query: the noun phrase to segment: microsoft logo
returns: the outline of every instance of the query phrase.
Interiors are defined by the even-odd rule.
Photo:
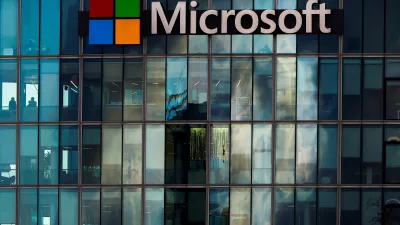
[[[108,45],[106,44],[114,45],[141,44],[141,31],[140,33],[141,22],[140,18],[141,14],[141,0],[90,0],[89,5],[89,17],[88,22],[89,38],[89,44],[99,44]]]

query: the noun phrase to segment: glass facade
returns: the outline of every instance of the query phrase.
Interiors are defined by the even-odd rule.
[[[88,10],[89,0],[0,0],[0,170],[0,225],[360,225],[399,224],[400,206],[400,169],[400,29],[398,25],[400,0],[319,0],[331,9],[344,9],[344,35],[325,34],[279,35],[177,35],[144,37],[142,45],[109,46],[89,45],[88,39],[78,37],[78,11]],[[198,0],[199,9],[305,9],[306,0]],[[174,9],[178,0],[146,0],[143,5],[146,9],[154,1],[160,1],[168,9]]]

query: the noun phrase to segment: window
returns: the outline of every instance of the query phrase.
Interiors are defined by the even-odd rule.
[[[122,161],[121,163],[122,157],[122,125],[102,125],[102,137],[101,141],[102,143],[101,148],[102,146],[101,153],[102,153],[101,160],[102,165],[101,168],[101,184],[121,184],[122,174]]]
[[[59,178],[60,184],[77,184],[78,182],[78,125],[65,125],[60,127],[60,147]],[[85,152],[88,149],[84,149]]]
[[[102,188],[101,199],[101,224],[104,225],[121,225],[122,223],[121,213],[122,209],[121,210],[122,205],[121,196],[121,189],[119,188]]]
[[[17,60],[0,60],[0,77],[1,81],[0,85],[1,99],[0,97],[1,102],[0,121],[3,122],[16,122],[17,102],[18,102],[17,97]],[[4,1],[0,4],[0,8],[2,3],[8,1]],[[0,47],[2,42],[0,39]],[[2,15],[5,14],[0,14],[0,19]],[[1,13],[1,8],[0,12]]]
[[[188,115],[187,103],[188,97],[188,89],[187,84],[188,77],[187,58],[174,58],[170,57],[172,58],[167,58],[167,73],[166,96],[166,120],[186,120]]]
[[[231,188],[230,191],[230,225],[250,225],[251,209],[251,188]]]
[[[164,223],[164,199],[165,193],[164,188],[146,188],[145,191],[145,201],[146,211],[144,215],[145,215],[144,222],[145,225],[163,225],[168,223]]]
[[[251,205],[252,213],[252,225],[259,225],[270,224],[271,222],[272,194],[272,192],[270,188],[252,188],[252,202],[251,200],[252,207]]]
[[[38,154],[39,150],[38,149],[39,144],[38,143],[39,139],[38,126],[20,126],[20,148],[19,171],[20,175],[19,180],[19,184],[24,185],[38,185],[38,162],[39,164]]]
[[[41,48],[39,40],[39,21],[40,13],[39,9],[40,7],[39,0],[22,0],[21,3],[21,55],[39,55],[39,51]]]
[[[272,181],[272,124],[253,124],[252,131],[252,184],[270,184]]]
[[[1,176],[0,185],[15,185],[16,179],[16,126],[0,126],[0,158],[1,172]]]
[[[316,178],[317,172],[317,124],[297,124],[296,127],[296,184],[316,183],[317,177]]]
[[[289,58],[279,57],[281,58],[277,58],[277,72],[276,70],[277,77],[276,86],[277,91],[276,96],[276,120],[294,120],[296,117],[296,58],[291,57]]]
[[[363,26],[362,21],[363,20],[362,15],[362,0],[345,0],[343,3],[343,8],[345,9],[344,16],[344,21],[347,21],[344,23],[343,48],[343,53],[361,53],[363,44],[362,41],[362,34],[363,36],[362,30]],[[370,24],[366,24],[366,26],[370,26]],[[370,35],[372,34],[367,34]]]
[[[212,225],[222,225],[229,224],[229,214],[230,210],[229,206],[230,200],[230,189],[228,188],[210,188],[209,205],[209,210],[210,214],[209,219],[209,224]]]
[[[61,59],[60,61],[61,65],[60,78],[60,94],[60,101],[62,101],[62,106],[60,110],[60,121],[78,121],[78,108],[80,88],[79,77],[79,59]]]
[[[82,139],[82,181],[83,184],[100,184],[101,178],[101,155],[102,157],[101,150],[101,126],[94,126],[84,125],[82,129],[83,130]]]
[[[362,97],[361,92],[362,85],[361,81],[362,77],[361,70],[362,69],[361,64],[361,59],[348,59],[343,60],[343,85],[342,108],[343,111],[342,114],[344,120],[360,120],[362,115],[361,114]]]
[[[137,125],[125,124],[123,127],[123,168],[122,166],[123,172],[123,184],[142,184],[142,159],[143,161],[142,152],[142,125]]]
[[[152,121],[165,121],[165,93],[166,71],[165,73],[166,66],[166,62],[165,58],[148,58],[146,68],[146,100],[147,100],[146,107],[146,119]]]
[[[102,61],[99,59],[83,59],[83,88],[82,119],[84,121],[101,121],[102,117],[101,115],[102,113],[101,109],[102,99],[102,93],[101,95],[102,87]]]
[[[21,71],[20,80],[20,120],[23,122],[37,122],[39,118],[38,115],[39,103],[38,105],[39,97],[39,59],[22,59],[20,66]]]
[[[38,169],[39,167],[39,184],[43,184],[47,185],[52,183],[53,185],[58,184],[59,180],[59,130],[59,126],[47,126],[43,125],[39,127],[39,164]]]
[[[60,188],[59,191],[59,224],[61,225],[78,224],[78,211],[79,207],[78,202],[78,192],[76,188]],[[83,197],[85,193],[83,189],[82,193],[82,197]],[[82,213],[86,211],[82,206]]]
[[[230,172],[230,125],[212,125],[211,138],[211,146],[209,163],[210,171],[209,170],[210,176],[210,184],[229,184]]]
[[[338,158],[337,160],[338,150],[338,129],[337,125],[320,124],[322,125],[318,125],[318,183],[323,184],[337,184],[337,164]]]
[[[293,184],[295,181],[295,159],[296,161],[295,154],[296,154],[295,147],[295,124],[277,124],[276,127],[276,141],[275,139],[276,144],[275,163],[276,163],[275,168],[275,183],[280,184]]]
[[[207,58],[189,58],[188,63],[189,63],[188,74],[188,103],[187,107],[188,113],[188,120],[206,120],[207,118],[208,82],[208,62]]]
[[[77,35],[78,25],[78,17],[76,16],[79,10],[80,6],[80,0],[71,0],[67,1],[61,1],[61,55],[78,55],[79,51],[79,36]]]
[[[18,19],[18,0],[5,0],[1,1],[0,8],[0,55],[5,56],[10,56],[17,55],[17,41]]]
[[[296,103],[297,107],[296,112],[297,116],[297,120],[318,120],[318,59],[313,57],[314,58],[299,57],[297,60],[297,95],[297,101]]]
[[[1,213],[0,220],[0,224],[16,224],[16,189],[10,189],[6,188],[4,189],[0,189],[0,198],[2,199],[2,203],[0,206]]]
[[[318,120],[338,120],[338,62],[337,58],[320,58],[319,63],[319,104]]]
[[[231,60],[228,58],[212,58],[211,90],[211,120],[229,120],[231,114],[230,109],[231,111],[231,76],[230,78],[231,70]]]
[[[138,121],[142,120],[143,96],[143,63],[142,59],[124,59],[124,94],[123,92],[124,97],[123,101],[124,107],[123,113],[124,121]]]
[[[235,121],[248,120],[252,120],[252,67],[252,59],[244,58],[232,58],[232,69],[231,73],[232,78],[231,83],[231,119]]]
[[[146,173],[146,184],[164,184],[165,172],[165,125],[157,125],[146,125],[146,159],[145,163]]]
[[[295,225],[295,210],[294,206],[295,196],[295,189],[293,188],[278,188],[276,189],[275,190],[275,202],[274,221],[276,225]]]
[[[59,63],[59,59],[40,59],[40,66],[39,85],[35,86],[40,86],[39,93],[39,120],[42,122],[54,122],[59,121],[59,110],[60,102],[59,96],[60,88],[59,81],[60,83]]]
[[[273,77],[272,73],[273,63],[271,58],[254,58],[253,85],[253,120],[272,120],[272,112],[273,108],[272,104],[273,98]]]
[[[231,124],[231,164],[230,171],[231,175],[230,176],[231,184],[251,184],[251,164],[252,160],[251,153],[252,128],[250,124]]]
[[[122,121],[123,99],[123,61],[120,59],[103,59],[102,68],[103,77],[102,88],[102,121]]]
[[[101,210],[100,195],[100,189],[98,188],[92,188],[90,189],[82,189],[81,198],[81,208],[82,212],[81,217],[81,224],[79,225],[91,224],[95,225],[99,225],[101,220],[100,214]]]
[[[123,225],[142,224],[141,222],[142,218],[142,189],[138,188],[123,188],[123,194],[122,198],[123,200],[122,204],[123,215],[122,219]]]

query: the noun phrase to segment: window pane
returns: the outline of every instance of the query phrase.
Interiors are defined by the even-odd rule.
[[[166,50],[167,40],[166,36],[156,35],[158,36],[151,36],[147,37],[147,52],[149,55],[152,54],[166,54]],[[148,2],[152,1],[154,0],[150,0]]]
[[[61,16],[62,14],[61,21],[61,55],[78,55],[79,51],[79,36],[76,34],[78,29],[78,17],[75,15],[78,13],[80,6],[80,0],[70,0],[66,1],[62,0],[61,3]]]
[[[231,83],[233,84],[231,87],[232,91],[231,100],[232,107],[231,108],[231,120],[252,120],[252,111],[251,107],[252,103],[252,60],[243,58],[239,59],[235,57],[232,61],[232,79]]]
[[[317,225],[336,225],[337,215],[336,217],[337,211],[337,190],[335,189],[318,189],[318,197],[317,195],[318,201],[318,209]]]
[[[82,212],[81,213],[81,224],[79,225],[84,225],[88,224],[99,225],[101,220],[100,217],[100,210],[101,205],[100,200],[100,189],[98,188],[95,188],[91,189],[82,189],[82,193],[81,199],[82,197],[81,208]]]
[[[82,118],[83,121],[102,121],[101,112],[102,114],[101,108],[102,96],[101,92],[102,84],[102,63],[101,59],[83,59],[83,97],[82,102],[83,100],[82,107],[83,107]]]
[[[400,6],[400,1],[394,0],[386,0],[385,10],[386,10],[385,14],[386,18],[385,23],[385,39],[386,37],[385,42],[386,53],[399,53],[400,51],[400,44],[398,41],[400,35],[400,31],[398,28],[398,22],[400,18],[400,14],[398,13],[398,9]]]
[[[294,199],[295,194],[294,193],[294,188],[277,188],[279,189],[275,189],[275,205],[274,220],[274,224],[277,225],[295,225],[295,221],[294,220],[295,216]]]
[[[400,89],[400,82],[398,81],[386,81],[386,119],[391,120],[396,120],[400,119],[400,107],[399,103]]]
[[[383,61],[379,59],[367,59],[364,61],[363,82],[363,120],[381,120],[383,117],[383,73]]]
[[[40,188],[39,190],[38,203],[39,201],[38,208],[38,223],[39,225],[50,224],[58,224],[59,222],[59,215],[58,208],[59,204],[58,199],[58,190],[57,188],[53,188],[49,189]],[[71,209],[70,207],[70,211],[72,211]]]
[[[60,89],[63,91],[60,94],[60,99],[62,102],[62,106],[60,114],[60,121],[77,121],[78,119],[79,91],[80,93],[79,86],[80,88],[79,79],[79,59],[61,59],[60,63],[61,63]]]
[[[120,59],[103,59],[103,84],[102,88],[103,96],[102,119],[104,121],[122,121],[122,104],[123,98],[122,100],[123,84],[123,61]]]
[[[18,16],[18,0],[3,0],[0,5],[0,55],[6,55],[8,56],[13,55],[17,55],[17,44]]]
[[[219,9],[217,10],[224,9],[231,9],[232,5],[231,7],[231,1],[223,0],[212,0],[212,9]]]
[[[90,126],[86,125],[82,128],[83,130],[82,139],[82,184],[100,184],[101,172],[100,165],[102,153],[101,155],[101,126]]]
[[[230,132],[229,125],[212,125],[211,141],[210,162],[210,184],[229,184],[230,164]]]
[[[252,225],[262,225],[271,224],[271,220],[272,196],[272,192],[270,188],[253,188],[252,191],[252,203],[251,201],[252,207]]]
[[[338,120],[338,61],[335,57],[335,59],[322,58],[319,62],[319,105],[318,120]]]
[[[231,108],[230,104],[231,100],[230,94],[231,90],[231,81],[230,77],[231,71],[231,62],[229,58],[212,58],[212,72],[211,77],[212,75],[211,94],[211,120],[230,120],[230,112]]]
[[[360,173],[361,165],[360,153],[361,147],[361,132],[360,125],[343,125],[342,132],[342,158],[341,164],[342,168],[341,169],[342,173],[341,176],[343,184],[361,184],[361,177]]]
[[[337,125],[318,125],[318,132],[318,183],[323,184],[337,184],[337,166],[338,144],[338,129]]]
[[[360,202],[361,198],[360,193],[360,189],[355,189],[345,188],[347,189],[342,189],[341,200],[341,218],[340,224],[345,225],[361,225],[361,216]]]
[[[130,225],[143,224],[141,223],[142,215],[141,217],[142,211],[142,189],[138,188],[123,188],[123,206],[122,204],[123,210],[123,218],[122,216],[123,225]]]
[[[252,130],[250,124],[233,124],[231,127],[232,131],[232,135],[231,140],[232,140],[231,151],[231,184],[251,184],[251,136]]]
[[[396,58],[392,59],[386,59],[385,70],[385,77],[388,78],[400,78],[400,60],[399,58]]]
[[[296,219],[295,224],[298,225],[312,225],[316,224],[316,213],[317,215],[316,206],[316,189],[314,188],[296,188],[296,196],[295,215]]]
[[[27,225],[38,224],[38,190],[35,188],[29,188],[25,189],[19,189],[19,208],[18,206],[19,224],[22,225]]]
[[[41,0],[40,4],[41,8],[40,29],[40,55],[58,55],[60,51],[60,0]]]
[[[362,15],[362,11],[363,7],[362,0],[344,0],[343,5],[344,10],[345,8],[344,17],[344,21],[347,21],[344,24],[343,47],[343,53],[362,53],[362,19],[363,21]]]
[[[362,213],[361,211],[362,217],[362,224],[380,224],[380,220],[383,219],[382,212],[382,189],[374,188],[367,188],[362,190],[362,200],[361,198],[362,204]]]
[[[147,81],[146,88],[146,101],[147,99],[146,116],[147,120],[154,121],[161,121],[165,120],[165,81],[166,77],[165,66],[166,68],[165,62],[165,58],[147,58],[146,83]]]
[[[189,41],[189,54],[204,54],[208,53],[208,35],[189,35],[188,38],[189,38],[188,43]],[[200,7],[198,7],[197,9],[202,8]],[[201,6],[201,4],[199,5]]]
[[[39,82],[38,72],[39,68],[39,60],[35,59],[22,59],[20,67],[21,71],[20,82],[20,120],[23,122],[37,122],[38,118]]]
[[[296,45],[297,47],[296,39],[296,35],[294,34],[286,34],[282,35],[276,35],[277,45],[277,53],[296,53]],[[290,5],[289,1],[285,0],[278,0],[281,1],[288,2]],[[289,0],[291,1],[293,0]],[[279,2],[278,3],[279,5]]]
[[[102,155],[101,157],[102,163],[101,174],[102,178],[101,184],[121,184],[122,173],[121,168],[122,170],[122,125],[103,125],[102,128]]]
[[[227,188],[211,188],[210,190],[209,205],[209,210],[210,214],[209,219],[209,224],[212,225],[222,225],[229,224],[229,189]]]
[[[383,176],[382,175],[382,144],[383,140],[382,139],[382,135],[383,129],[381,125],[363,125],[363,136],[362,168],[362,174],[363,172],[362,181],[363,184],[381,184]]]
[[[0,217],[0,224],[16,224],[16,189],[0,189],[0,198],[2,202],[2,203],[0,207],[1,212]]]
[[[146,211],[144,220],[144,224],[147,225],[164,225],[164,189],[162,188],[146,188],[145,191],[145,201]]]
[[[138,120],[136,121],[142,120],[143,95],[143,63],[142,59],[124,59],[124,109],[123,113],[124,117],[124,121],[133,121]]]
[[[0,185],[15,185],[16,179],[16,126],[0,126],[0,164],[3,169],[2,171]]]
[[[363,53],[384,53],[384,32],[385,26],[384,21],[385,17],[384,10],[385,5],[385,1],[364,0],[363,5],[364,12],[363,13],[363,24],[364,22],[363,31]]]
[[[253,40],[252,35],[232,35],[232,53],[235,54],[248,54],[252,53],[253,45],[252,47],[252,42]],[[237,1],[239,0],[235,0]]]
[[[291,124],[276,124],[276,148],[275,183],[284,184],[293,184],[295,181],[295,125]]]
[[[215,54],[223,54],[230,53],[231,51],[231,35],[213,35],[211,36],[212,42],[212,53]]]
[[[40,62],[40,74],[39,79],[40,77],[39,104],[39,118],[41,122],[54,122],[59,121],[59,100],[60,102],[59,96],[60,88],[59,81],[60,83],[59,70],[59,59],[42,59]]]
[[[39,55],[40,44],[39,39],[39,0],[21,0],[21,24],[20,22],[21,30],[21,55]]]
[[[188,120],[207,120],[207,110],[208,88],[208,58],[189,58],[188,85],[189,94],[188,99]]]
[[[342,98],[343,120],[361,120],[361,99],[362,101],[361,92],[361,59],[344,59],[343,64],[343,94]]]
[[[253,51],[256,55],[258,53],[261,54],[272,54],[273,50],[273,35],[260,35],[254,34],[256,35],[253,35],[254,46],[252,47],[254,48]],[[260,2],[259,4],[269,4],[266,0],[265,2],[267,3]]]
[[[253,75],[254,79],[253,84],[254,87],[253,92],[253,120],[272,120],[272,111],[273,105],[272,107],[273,85],[273,72],[272,70],[273,66],[273,62],[271,58],[254,58],[254,68]]]
[[[167,37],[167,54],[187,54],[188,43],[188,36],[186,35],[170,35],[168,36]],[[170,10],[174,10],[176,4],[174,4],[173,8],[169,8]]]
[[[59,162],[59,126],[51,126],[39,126],[39,143],[40,147],[39,152],[39,184],[51,184],[55,185],[58,184],[58,174],[59,168],[58,170]]]
[[[1,83],[0,87],[1,95],[1,102],[2,102],[0,114],[0,122],[16,122],[17,93],[17,65],[16,60],[0,60],[0,75]],[[0,39],[0,47],[2,42]],[[0,19],[2,15],[0,13]],[[4,33],[0,32],[0,35]],[[1,31],[1,25],[0,30]],[[0,12],[1,13],[1,8]]]
[[[338,53],[339,43],[339,35],[335,34],[320,34],[319,37],[319,52],[322,53]],[[319,3],[326,3],[325,6],[328,9],[339,9],[339,0],[320,0]]]
[[[317,167],[317,124],[298,124],[296,131],[296,184],[312,183],[316,183]]]
[[[165,125],[146,125],[146,176],[145,174],[146,180],[146,184],[164,184],[164,179],[165,173],[164,169],[165,161]]]
[[[19,174],[20,172],[19,183],[22,185],[36,185],[38,182],[38,141],[39,137],[38,130],[38,126],[20,126],[20,156],[19,163],[20,169]]]
[[[296,58],[293,57],[289,58],[277,58],[277,85],[276,106],[276,116],[277,120],[295,120],[296,116]]]
[[[78,184],[78,126],[60,126],[60,163],[59,167],[60,171],[60,184]]]
[[[278,0],[277,3],[277,9],[296,9],[297,7],[297,1],[295,0]]]
[[[251,188],[231,188],[230,205],[230,225],[250,225],[251,209]]]
[[[102,188],[101,201],[101,224],[104,225],[121,225],[122,220],[121,217],[121,189],[119,188]]]
[[[306,58],[300,57],[297,61],[297,115],[297,120],[318,120],[318,58]]]
[[[123,184],[142,184],[142,125],[135,125],[125,124],[124,127],[123,142],[124,140],[123,147]]]
[[[252,137],[252,184],[270,184],[272,180],[272,163],[271,159],[272,149],[272,124],[253,124]]]
[[[78,193],[76,188],[71,189],[61,188],[59,190],[59,224],[61,225],[65,225],[78,224],[78,211],[79,207],[78,204]],[[82,207],[82,212],[86,212],[85,211]]]
[[[188,75],[187,66],[187,58],[167,58],[167,78],[166,93],[167,97],[166,102],[166,120],[185,120],[187,117],[187,96],[188,98],[187,89],[187,73]]]

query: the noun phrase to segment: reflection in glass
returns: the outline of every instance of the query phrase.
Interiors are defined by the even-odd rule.
[[[103,74],[102,90],[103,94],[102,101],[103,99],[102,105],[103,103],[102,110],[102,121],[122,121],[123,84],[123,61],[120,59],[103,59],[103,66],[102,70]]]
[[[318,107],[319,105],[318,118],[320,120],[338,120],[338,60],[329,58],[319,58],[319,96]]]
[[[188,44],[188,36],[186,35],[168,35],[167,38],[167,54],[187,54]],[[176,5],[175,3],[172,9],[169,7],[170,10],[174,10]],[[167,2],[169,3],[171,0]]]
[[[81,216],[81,225],[91,224],[96,225],[100,225],[100,209],[101,205],[100,200],[100,196],[101,196],[99,188],[93,188],[89,189],[82,189],[81,198],[81,211],[82,209]]]
[[[272,181],[272,163],[271,159],[272,155],[272,124],[253,124],[252,137],[252,184],[270,184]]]
[[[78,212],[79,208],[78,201],[78,192],[76,188],[60,188],[59,191],[59,225],[63,225],[78,224]],[[82,213],[84,211],[83,207],[82,209]],[[83,191],[82,194],[84,193]]]
[[[295,224],[298,225],[312,225],[316,224],[317,212],[315,205],[316,207],[316,189],[314,188],[296,188],[296,192],[295,215]]]
[[[123,128],[123,139],[124,143],[123,144],[123,184],[142,184],[142,125],[136,125],[126,124]]]
[[[215,54],[223,54],[230,53],[231,51],[231,35],[213,35],[211,36],[212,44],[212,53]],[[224,0],[224,2],[228,2],[225,0]],[[214,1],[213,2],[214,4]]]
[[[253,49],[254,54],[271,54],[273,51],[273,35],[264,35],[266,34],[259,35],[255,34],[254,36],[253,34],[253,40],[254,44]],[[262,4],[264,3],[259,3]],[[266,2],[268,1],[264,1]],[[265,3],[267,4],[269,3]]]
[[[230,195],[230,225],[250,225],[251,209],[251,188],[231,188]]]
[[[318,125],[318,183],[323,184],[337,184],[337,166],[338,144],[338,129],[337,125],[325,125],[320,124],[322,125]]]
[[[16,121],[17,101],[17,60],[10,60],[6,59],[4,60],[0,60],[0,90],[1,96],[0,101],[1,99],[0,122],[11,122]],[[2,12],[2,5],[0,5],[0,13]],[[5,14],[0,14],[0,23],[1,23],[1,17]],[[4,42],[2,42],[0,37],[0,46]],[[0,31],[2,31],[3,26],[0,26]],[[3,34],[4,33],[0,32],[0,36]]]
[[[229,205],[230,201],[229,200],[230,192],[228,188],[211,188],[210,190],[209,205],[209,210],[210,214],[209,219],[209,224],[212,225],[224,225],[229,224]]]
[[[122,157],[122,125],[102,125],[102,154],[101,159],[102,163],[101,174],[102,177],[101,182],[103,184],[121,184],[122,162],[121,163]]]
[[[121,216],[121,189],[119,188],[102,188],[101,199],[101,224],[104,225],[120,225],[122,221]]]
[[[396,145],[396,144],[392,145],[388,144],[385,149],[385,183],[390,184],[399,184],[400,182],[400,176],[398,172],[400,168],[400,145]]]
[[[386,80],[386,119],[389,120],[399,120],[400,118],[400,81],[396,80],[390,81],[392,80],[388,80],[387,82]]]
[[[21,30],[21,39],[20,43],[21,47],[21,55],[39,55],[39,49],[41,49],[39,38],[39,18],[40,10],[39,12],[40,0],[21,0],[21,24],[20,22]]]
[[[16,224],[16,189],[12,189],[6,188],[4,189],[0,189],[0,198],[2,203],[0,206],[1,213],[0,218],[0,224]]]
[[[231,174],[231,184],[251,184],[251,140],[252,128],[250,124],[231,124],[231,143],[232,141],[231,150],[231,166],[230,170]]]
[[[147,103],[146,112],[146,116],[147,120],[154,121],[161,121],[165,120],[165,81],[166,77],[165,72],[165,58],[147,58],[146,75],[146,99]]]
[[[0,167],[1,165],[0,185],[15,185],[16,179],[16,126],[0,126]]]
[[[189,54],[204,54],[208,53],[208,36],[206,35],[189,35],[188,38],[189,38],[188,43],[189,41]],[[197,8],[198,10],[200,9],[198,8]],[[201,7],[201,2],[200,5]]]
[[[20,177],[19,178],[19,184],[24,185],[36,185],[38,182],[38,141],[39,137],[38,130],[38,126],[20,126],[20,137],[19,172]]]
[[[297,61],[297,111],[296,109],[297,116],[297,120],[318,120],[318,58],[312,57],[314,58],[304,57],[299,57]]]
[[[232,35],[232,53],[235,54],[247,54],[252,53],[252,48],[253,50],[252,43],[252,35]],[[246,0],[240,0],[244,2]],[[240,1],[239,0],[235,0],[238,1]]]
[[[45,126],[41,125],[43,126],[39,126],[39,184],[51,184],[55,185],[58,184],[59,158],[59,126]]]
[[[83,89],[82,118],[83,121],[101,121],[102,119],[101,113],[102,113],[101,107],[102,103],[102,71],[102,59],[83,59]]]
[[[3,0],[0,6],[0,56],[8,56],[17,55],[17,42],[18,20],[18,1],[14,0]]]
[[[254,9],[273,9],[274,1],[272,0],[254,0]]]
[[[25,189],[19,189],[19,199],[18,206],[19,224],[22,225],[27,225],[38,224],[38,192],[37,188],[29,188]]]
[[[64,1],[62,0],[61,3],[61,35],[62,33],[61,40],[61,55],[78,55],[79,51],[79,43],[80,37],[76,34],[78,29],[78,18],[76,15],[80,8],[80,0],[72,0]]]
[[[343,37],[343,53],[362,53],[362,47],[363,41],[362,37],[363,33],[362,34],[363,28],[363,0],[353,0],[351,1],[343,1],[343,8],[347,9],[344,13],[344,21],[345,21],[343,29],[344,34]],[[374,31],[378,33],[380,31]],[[370,35],[372,34],[367,34]]]
[[[361,225],[361,211],[360,207],[361,207],[360,201],[361,201],[360,189],[343,188],[341,191],[341,210],[340,215],[341,213],[341,219],[340,224],[347,225]]]
[[[319,39],[318,35],[314,34],[298,34],[297,37],[297,53],[304,54],[310,54],[314,53],[314,54],[318,53],[318,49]],[[305,9],[305,3],[301,8],[304,9]]]
[[[123,188],[123,194],[122,198],[123,200],[122,211],[123,209],[122,215],[123,213],[122,219],[123,225],[126,225],[141,224],[142,215],[141,217],[142,209],[142,189],[138,188]]]
[[[61,0],[41,0],[40,6],[41,8],[40,15],[41,13],[40,24],[40,46],[41,44],[40,53],[42,55],[59,55],[60,49],[60,4]]]
[[[60,110],[60,121],[77,121],[78,119],[79,91],[80,93],[79,72],[79,59],[61,59],[60,62],[61,66],[60,75],[60,89],[63,91],[60,91],[60,101],[62,101],[62,107]]]
[[[360,157],[361,153],[361,125],[343,125],[342,130],[342,140],[341,171],[342,171],[341,178],[342,179],[341,183],[346,184],[361,184],[361,161]]]
[[[187,103],[188,99],[187,80],[188,73],[187,62],[187,58],[167,58],[167,70],[166,101],[166,120],[185,120],[187,116]]]
[[[337,215],[336,217],[337,199],[337,189],[325,189],[319,188],[318,191],[317,195],[318,203],[317,201],[318,206],[317,210],[318,214],[317,221],[317,225],[336,225]]]
[[[272,72],[273,64],[272,58],[254,58],[253,85],[253,120],[272,120],[272,114],[273,78]]]
[[[229,184],[230,164],[230,130],[229,125],[212,125],[211,141],[210,160],[210,184]]]
[[[381,219],[382,209],[382,189],[374,188],[364,188],[366,189],[362,189],[361,197],[362,207],[361,205],[362,211],[361,213],[362,217],[362,224],[381,224],[379,220]],[[394,224],[396,223],[391,223]]]
[[[124,97],[123,102],[124,106],[123,117],[124,121],[142,120],[143,95],[143,64],[142,59],[124,59]]]
[[[252,118],[252,59],[246,58],[233,58],[232,61],[232,78],[231,85],[232,83],[231,89],[232,93],[231,98],[231,120],[251,120]]]
[[[363,91],[362,95],[363,103],[362,101],[363,111],[363,120],[379,120],[383,118],[383,73],[383,60],[379,59],[364,59],[363,80]]]
[[[276,129],[276,148],[275,183],[284,184],[293,184],[295,181],[295,153],[296,155],[295,146],[295,124],[277,124]]]
[[[59,59],[40,59],[40,75],[39,77],[40,81],[39,87],[40,85],[39,96],[39,120],[42,122],[52,122],[59,121],[59,94],[60,90],[59,79]]]
[[[145,214],[144,223],[146,225],[164,225],[164,188],[146,188],[145,191],[145,200],[144,207],[145,205],[144,211],[145,209],[144,216]]]
[[[146,184],[164,184],[165,170],[164,172],[165,164],[165,125],[146,125],[146,167],[146,172],[145,176],[146,180]]]
[[[382,182],[382,141],[383,143],[382,137],[383,127],[380,125],[363,125],[363,134],[362,141],[363,139],[362,148],[363,146],[362,153],[362,184],[381,184]]]
[[[231,89],[231,77],[230,79],[231,71],[231,63],[230,58],[212,58],[212,72],[211,77],[212,81],[211,88],[211,120],[230,120],[231,100],[231,95],[230,97]]]
[[[21,71],[20,80],[20,120],[23,122],[37,122],[38,120],[39,83],[39,78],[38,74],[39,66],[39,59],[22,59],[20,66]]]
[[[296,135],[296,184],[312,183],[316,183],[317,167],[317,124],[297,124]]]
[[[342,114],[344,120],[357,120],[361,119],[361,106],[362,102],[361,93],[361,60],[356,58],[357,59],[343,59],[343,83],[342,110],[343,110]]]
[[[102,153],[101,152],[101,126],[98,125],[94,126],[84,125],[82,129],[83,130],[82,137],[82,184],[100,184],[101,174],[101,169],[100,165]]]
[[[277,53],[296,53],[296,45],[297,47],[296,39],[296,35],[294,34],[282,34],[276,36],[277,44]],[[281,1],[288,2],[290,1],[284,0],[278,0]],[[279,5],[279,2],[278,3]]]
[[[59,184],[77,184],[78,182],[78,125],[73,125],[69,126],[67,125],[65,126],[60,126],[60,163],[59,168],[60,172],[59,177]]]
[[[294,222],[295,214],[294,200],[295,196],[295,189],[293,188],[277,188],[279,189],[275,189],[275,202],[274,223],[276,225],[295,225],[295,220]]]
[[[296,58],[292,57],[285,58],[281,57],[277,59],[277,85],[276,108],[276,120],[295,120],[296,116]]]
[[[38,205],[38,224],[40,225],[51,224],[58,224],[59,222],[59,213],[58,209],[59,203],[58,189],[56,188],[47,189],[43,188],[39,188]],[[71,208],[70,207],[69,211],[74,211],[73,209],[77,212],[77,208]],[[73,219],[72,215],[75,213],[71,213],[71,216]]]
[[[188,97],[188,116],[187,114],[189,120],[207,120],[207,109],[208,87],[208,58],[189,58],[188,84],[188,88],[189,92]]]
[[[270,188],[252,188],[252,203],[251,201],[252,207],[252,225],[264,225],[271,224],[271,220],[272,196],[272,192]]]

